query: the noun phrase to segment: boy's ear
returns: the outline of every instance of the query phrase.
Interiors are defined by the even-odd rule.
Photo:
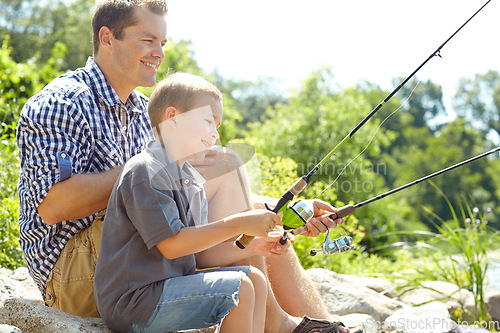
[[[176,129],[177,125],[176,118],[177,112],[177,111],[175,107],[170,106],[164,111],[164,115],[163,116],[162,121],[167,121],[169,125]]]

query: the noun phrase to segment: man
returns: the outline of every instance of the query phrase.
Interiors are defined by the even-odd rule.
[[[147,111],[147,98],[133,89],[139,86],[153,86],[156,81],[156,72],[164,57],[163,47],[167,41],[165,17],[167,10],[164,0],[104,0],[98,5],[92,21],[93,31],[94,57],[89,59],[85,67],[60,76],[27,102],[20,117],[17,134],[21,163],[19,183],[21,245],[26,258],[30,273],[41,291],[47,305],[56,307],[68,313],[83,316],[99,316],[93,297],[92,288],[93,274],[99,248],[103,217],[111,191],[124,163],[143,149],[152,138]],[[270,262],[271,284],[281,306],[292,316],[329,317],[317,293],[307,280],[294,253],[289,250],[282,260]],[[229,215],[244,206],[226,204],[243,196],[235,185],[232,172],[226,177],[219,177],[207,183],[210,220]],[[268,302],[268,316],[266,320],[266,331],[278,332],[274,329],[286,315],[272,296]],[[335,226],[334,222],[324,218],[310,224],[311,236],[327,230],[323,224]],[[331,211],[329,205],[315,201],[318,214],[323,213],[322,208]],[[258,267],[265,271],[264,263],[257,263]],[[208,170],[213,167],[208,164],[201,167]],[[289,295],[290,287],[297,291]]]

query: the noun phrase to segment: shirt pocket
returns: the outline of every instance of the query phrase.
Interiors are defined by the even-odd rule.
[[[108,140],[96,140],[95,145],[93,157],[91,163],[92,168],[88,171],[97,171],[97,172],[109,170],[110,169],[122,165],[124,161],[123,151],[116,141],[115,142]]]

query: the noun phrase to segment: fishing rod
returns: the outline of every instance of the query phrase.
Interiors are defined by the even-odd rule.
[[[276,213],[283,212],[284,214],[282,219],[283,225],[285,229],[292,229],[288,221],[289,216],[293,219],[293,215],[287,213],[289,210],[288,205],[308,184],[311,178],[352,136],[371,118],[412,78],[415,74],[433,58],[437,56],[441,58],[440,50],[492,0],[489,0],[480,8],[464,23],[443,43],[422,63],[388,95],[352,130],[319,162],[305,175],[299,178],[281,197],[274,208],[272,208],[266,204],[267,209]],[[242,235],[234,242],[239,248],[244,249],[248,243],[252,240],[254,236]],[[281,245],[285,243],[287,239],[285,231],[280,241]],[[292,214],[297,214],[295,210]]]
[[[391,190],[356,204],[349,204],[340,208],[334,213],[328,216],[333,220],[351,215],[358,208],[379,200],[427,180],[477,160],[494,153],[500,151],[500,147],[496,147],[496,148],[463,161],[448,167]],[[352,242],[352,238],[346,235],[344,235],[338,239],[332,242],[329,237],[330,229],[329,229],[321,250],[311,250],[311,255],[313,255],[317,252],[322,251],[327,255],[336,252],[342,252],[353,249]],[[306,221],[310,220],[314,216],[312,204],[309,202],[299,200],[295,203],[301,203],[300,209],[295,208],[301,215],[301,220]],[[295,235],[303,234],[307,232],[307,226],[304,225],[290,231],[289,232]]]

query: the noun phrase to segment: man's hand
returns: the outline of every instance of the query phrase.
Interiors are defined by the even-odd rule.
[[[276,226],[273,230],[268,233],[266,237],[257,237],[248,245],[247,249],[255,254],[254,255],[267,257],[280,255],[286,251],[290,245],[290,244],[295,242],[295,238],[291,233],[287,233],[288,240],[284,245],[280,244],[280,240],[283,235],[283,228],[280,226]]]
[[[205,173],[205,168],[209,166],[211,166],[215,164],[215,157],[218,151],[211,149],[204,152],[202,153],[204,154],[197,154],[197,156],[188,160],[188,162],[201,174]]]
[[[341,224],[345,221],[341,218],[334,220],[328,218],[330,214],[337,212],[337,209],[332,206],[328,203],[317,199],[313,199],[312,201],[314,209],[314,215],[312,219],[306,224],[307,228],[307,233],[302,234],[305,236],[315,237],[322,233],[326,233],[329,227],[331,229],[336,228],[337,224]]]

